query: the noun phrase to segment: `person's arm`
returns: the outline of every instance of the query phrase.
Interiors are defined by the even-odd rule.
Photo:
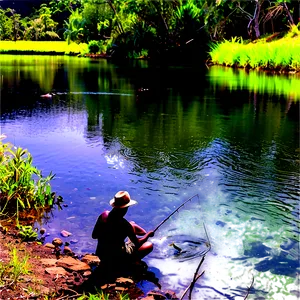
[[[140,226],[133,221],[128,222],[132,225],[135,235],[142,236],[143,236],[147,233],[145,229]]]
[[[138,250],[146,241],[147,241],[149,237],[153,237],[154,236],[154,232],[152,231],[147,232],[143,229],[145,232],[144,236],[140,238],[137,238],[136,234],[135,234],[133,226],[129,223],[130,226],[128,236],[130,240],[134,243]]]
[[[100,231],[101,233],[102,228],[101,228],[103,224],[104,223],[106,222],[109,211],[106,211],[102,213],[98,218],[93,230],[92,234],[92,238],[94,239],[98,239],[99,237]]]

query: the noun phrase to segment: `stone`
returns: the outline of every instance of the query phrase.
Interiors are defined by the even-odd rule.
[[[63,250],[63,253],[68,254],[73,254],[73,252],[70,247],[66,246],[65,246]]]
[[[85,271],[83,274],[84,277],[87,277],[91,275],[91,271]]]
[[[116,292],[117,291],[121,291],[122,292],[126,289],[123,287],[115,287]]]
[[[67,237],[73,234],[65,230],[63,230],[62,229],[61,234],[63,237]]]
[[[68,273],[64,268],[57,266],[58,267],[53,267],[45,268],[45,272],[48,274],[53,275],[57,276],[55,275],[64,276],[68,274]]]
[[[56,246],[62,246],[63,244],[62,240],[59,238],[54,238],[52,242],[53,245]]]
[[[46,233],[46,229],[45,228],[41,228],[40,230],[40,234],[42,234],[42,235]]]
[[[54,245],[50,243],[47,243],[43,246],[47,248],[53,249],[56,247]]]
[[[99,265],[100,261],[99,257],[94,255],[87,254],[80,260],[83,262],[87,263],[89,265]]]
[[[135,283],[134,282],[134,281],[128,278],[120,277],[115,280],[115,281],[117,285],[125,286],[129,286]]]
[[[147,296],[151,296],[156,300],[162,300],[167,299],[167,297],[161,293],[156,291],[150,291],[152,292],[148,292]]]
[[[45,266],[49,266],[47,267],[54,266],[55,266],[57,261],[57,259],[47,258],[43,259],[40,259],[42,265]]]
[[[57,266],[63,267],[64,268],[68,270],[75,271],[88,271],[91,269],[89,265],[84,262],[81,261],[73,258],[71,257],[62,257],[64,258],[60,258],[57,262]]]

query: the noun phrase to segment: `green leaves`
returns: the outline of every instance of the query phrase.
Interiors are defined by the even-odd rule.
[[[15,148],[10,144],[4,144],[0,141],[0,191],[1,189],[0,198],[0,214],[12,215],[17,212],[17,219],[18,217],[19,211],[22,211],[33,208],[37,210],[44,207],[53,205],[54,197],[51,191],[50,181],[56,176],[52,172],[46,177],[42,176],[41,171],[32,165],[32,157],[27,149]]]

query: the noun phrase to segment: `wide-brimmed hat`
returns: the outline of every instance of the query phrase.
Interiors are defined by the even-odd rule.
[[[116,193],[113,199],[110,200],[110,205],[115,208],[124,208],[137,204],[137,201],[131,199],[129,193],[126,191],[120,191]]]

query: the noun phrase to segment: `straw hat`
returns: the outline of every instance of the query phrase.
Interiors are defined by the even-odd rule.
[[[115,208],[124,208],[137,204],[137,201],[131,199],[129,193],[126,191],[120,191],[116,193],[113,199],[110,200],[110,205]]]

